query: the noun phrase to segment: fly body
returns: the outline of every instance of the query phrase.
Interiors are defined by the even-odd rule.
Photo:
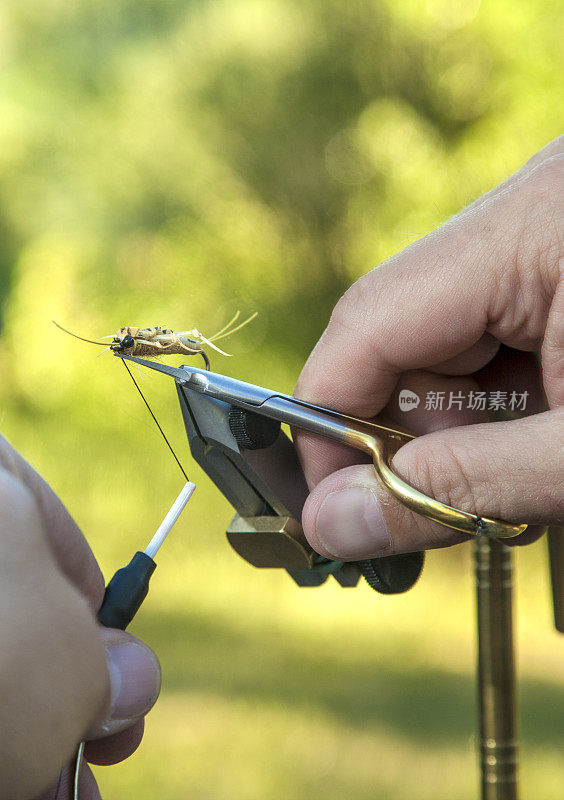
[[[170,329],[157,326],[142,329],[137,327],[127,326],[120,329],[114,337],[110,347],[112,351],[128,355],[147,356],[153,356],[183,354],[191,355],[203,352],[201,342],[206,341],[219,352],[228,355],[212,344],[211,340],[207,340],[196,330],[188,332],[176,333]],[[189,338],[188,333],[192,334],[196,338]]]

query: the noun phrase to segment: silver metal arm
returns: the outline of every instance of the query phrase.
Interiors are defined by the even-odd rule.
[[[173,368],[134,357],[121,356],[137,363],[173,376],[184,388],[288,424],[303,430],[326,437],[363,451],[371,455],[377,477],[382,485],[401,503],[414,512],[438,523],[472,536],[484,534],[496,538],[512,538],[522,533],[527,528],[527,523],[513,524],[461,511],[424,494],[405,482],[392,470],[390,462],[396,450],[415,436],[409,432],[371,421],[365,421],[312,405],[283,394],[219,374],[187,366]]]

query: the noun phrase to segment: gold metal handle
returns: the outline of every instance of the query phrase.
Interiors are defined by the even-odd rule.
[[[379,426],[362,423],[361,425],[349,427],[346,442],[371,454],[377,476],[382,485],[402,504],[419,515],[461,532],[475,536],[482,534],[499,539],[512,538],[524,532],[528,524],[513,524],[476,515],[456,509],[424,494],[411,486],[399,477],[392,469],[390,465],[391,458],[400,445],[408,439],[403,432],[397,432],[405,437],[402,442],[397,435],[392,438],[392,449],[386,446],[384,439],[372,432]]]
[[[385,488],[401,503],[416,513],[458,531],[475,536],[484,534],[490,537],[503,539],[517,536],[527,529],[527,524],[513,524],[461,511],[425,495],[402,480],[390,467],[390,460],[397,449],[416,437],[413,433],[387,424],[382,421],[367,421],[315,406],[299,400],[283,396],[272,396],[259,407],[263,414],[287,423],[292,426],[318,434],[363,451],[372,456],[377,477]]]

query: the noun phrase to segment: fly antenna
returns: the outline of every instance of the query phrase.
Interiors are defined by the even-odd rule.
[[[252,321],[258,314],[258,312],[254,312],[250,317],[235,327],[230,330],[227,329],[235,322],[239,315],[239,311],[237,313],[230,323],[217,333],[210,338],[210,342],[216,341],[222,338],[229,336],[238,331],[244,327]]]
[[[240,311],[238,309],[235,314],[231,320],[218,331],[209,338],[213,339],[224,333],[229,328],[233,325],[240,315]]]
[[[105,346],[105,342],[103,342],[87,339],[76,334],[68,330],[54,320],[51,322],[57,327],[66,333],[78,339],[86,342],[95,344]],[[108,338],[107,336],[103,338]]]

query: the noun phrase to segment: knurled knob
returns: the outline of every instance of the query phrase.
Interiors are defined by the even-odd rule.
[[[369,585],[378,592],[385,594],[393,594],[402,593],[410,589],[417,581],[423,568],[424,560],[424,552],[413,552],[415,553],[402,554],[386,557],[369,559],[356,562],[357,566]]]
[[[229,415],[229,427],[239,447],[247,450],[261,449],[272,445],[277,439],[280,429],[280,422],[232,405]]]

